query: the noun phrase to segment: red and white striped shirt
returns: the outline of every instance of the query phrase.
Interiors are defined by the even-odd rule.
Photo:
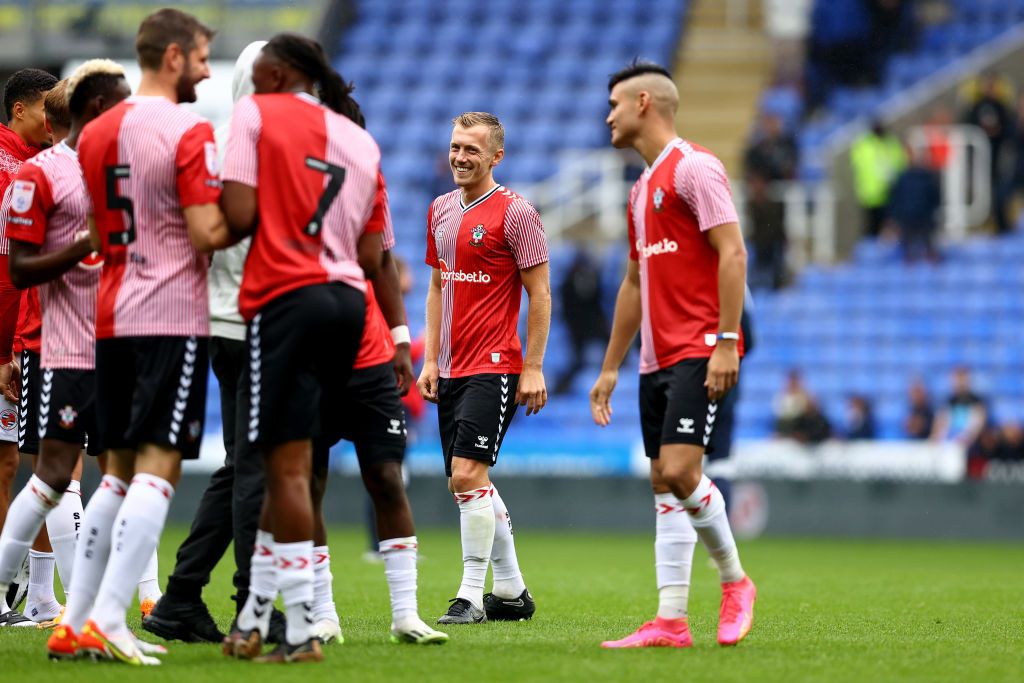
[[[193,247],[183,213],[185,207],[218,203],[221,189],[213,130],[207,121],[162,97],[133,96],[112,108],[86,126],[77,147],[102,245],[103,265],[98,296],[96,338],[144,336],[208,336],[209,330],[207,283],[208,258]]]
[[[517,330],[522,288],[521,271],[548,261],[548,247],[539,214],[524,198],[499,185],[467,206],[462,205],[460,189],[436,198],[431,205],[428,216],[426,263],[442,272],[442,309],[438,365],[441,378],[452,378],[489,373],[516,374],[522,371],[522,349]]]
[[[259,221],[248,256],[239,297],[239,309],[244,319],[251,320],[264,305],[286,293],[302,287],[340,281],[365,292],[366,286],[363,272],[357,261],[357,243],[364,231],[382,229],[368,223],[381,188],[380,151],[371,135],[347,118],[330,110],[305,92],[249,95],[235,105],[222,180],[241,183],[258,189]]]
[[[88,234],[87,221],[89,202],[76,152],[62,142],[25,163],[13,182],[7,232],[9,239],[40,245],[42,253],[58,251]],[[101,261],[95,258],[87,258],[60,277],[37,287],[42,311],[42,336],[41,365],[47,368],[88,370],[94,367],[94,345],[96,297]]]
[[[720,160],[703,148],[676,137],[642,174],[630,192],[628,211],[630,258],[639,262],[642,309],[640,374],[650,374],[685,359],[710,357],[716,343],[719,321],[718,274],[719,257],[704,233],[717,226],[738,221],[726,173]],[[743,355],[742,337],[737,347]]]

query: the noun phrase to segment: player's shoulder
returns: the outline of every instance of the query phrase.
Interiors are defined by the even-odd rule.
[[[715,170],[724,170],[724,165],[718,156],[709,149],[693,142],[681,139],[676,141],[675,146],[678,151],[676,166],[677,171],[688,171],[697,172]]]
[[[525,218],[539,220],[539,213],[530,201],[523,196],[502,185],[498,190],[498,196],[505,202],[505,214],[507,218],[520,219]]]
[[[441,212],[445,210],[454,208],[459,206],[461,195],[461,190],[457,188],[449,192],[438,196],[434,198],[430,205],[431,214],[436,216]]]

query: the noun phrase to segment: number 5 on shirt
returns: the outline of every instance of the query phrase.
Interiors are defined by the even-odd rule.
[[[106,190],[107,208],[113,210],[121,209],[127,213],[128,229],[124,231],[109,233],[109,244],[125,246],[135,241],[136,236],[134,212],[134,207],[131,199],[118,194],[118,180],[130,178],[130,165],[113,165],[106,167]]]

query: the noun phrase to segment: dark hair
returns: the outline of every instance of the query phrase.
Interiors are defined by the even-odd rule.
[[[166,49],[172,44],[177,44],[185,54],[196,48],[196,35],[202,35],[211,41],[216,32],[199,21],[196,17],[176,9],[164,8],[150,14],[141,22],[136,39],[136,49],[139,65],[145,69],[156,70],[160,68]]]
[[[65,79],[58,82],[46,95],[44,101],[44,110],[46,118],[50,123],[51,127],[67,130],[71,128],[71,118],[68,106],[68,100],[66,91],[67,85],[67,80]]]
[[[351,96],[355,86],[344,81],[331,65],[321,45],[315,40],[293,33],[282,33],[272,37],[262,51],[310,77],[317,85],[318,96],[330,109],[349,118],[359,125],[365,128],[365,121],[358,104]]]
[[[43,70],[32,68],[27,68],[15,72],[8,80],[4,87],[3,98],[5,113],[8,120],[12,117],[14,105],[18,102],[29,104],[37,102],[42,95],[53,88],[59,80],[53,75]]]
[[[665,76],[671,80],[672,76],[666,68],[653,62],[643,61],[635,58],[631,63],[619,71],[611,75],[609,79],[608,86],[609,93],[618,83],[646,74],[655,74]]]
[[[97,96],[111,94],[125,79],[124,75],[100,72],[86,76],[79,81],[68,102],[68,108],[72,118],[77,118],[83,115],[89,102]]]

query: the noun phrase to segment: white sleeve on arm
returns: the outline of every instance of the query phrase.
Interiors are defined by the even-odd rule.
[[[257,187],[258,171],[258,143],[262,124],[260,111],[255,101],[250,95],[238,101],[233,112],[221,180],[241,183],[251,187]]]
[[[722,162],[712,154],[695,150],[686,155],[677,165],[674,176],[675,189],[679,197],[686,203],[697,218],[701,232],[706,231],[723,224],[740,222],[733,202],[728,178]]]

